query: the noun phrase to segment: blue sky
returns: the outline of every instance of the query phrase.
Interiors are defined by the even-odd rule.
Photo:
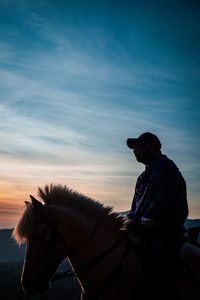
[[[48,0],[42,1],[2,0],[0,6],[0,129],[0,161],[1,165],[0,184],[0,203],[1,227],[13,226],[21,213],[24,201],[31,192],[36,195],[37,187],[53,182],[67,185],[76,190],[114,207],[117,211],[128,210],[131,204],[136,178],[143,170],[143,166],[138,164],[126,144],[127,137],[134,137],[146,131],[151,131],[158,135],[163,145],[163,152],[173,159],[180,169],[186,180],[188,189],[188,199],[191,219],[200,217],[199,156],[200,140],[199,136],[200,90],[200,5],[198,1],[59,1]]]

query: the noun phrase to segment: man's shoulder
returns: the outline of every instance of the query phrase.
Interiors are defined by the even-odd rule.
[[[165,155],[163,154],[161,157],[161,158],[159,162],[160,165],[166,168],[172,168],[176,170],[180,170],[179,169],[172,159],[170,159]]]
[[[176,164],[175,164],[173,160],[170,159],[165,155],[164,154],[160,165],[160,169],[162,173],[165,173],[165,175],[170,174],[174,174],[175,177],[178,177],[184,179],[179,169]]]

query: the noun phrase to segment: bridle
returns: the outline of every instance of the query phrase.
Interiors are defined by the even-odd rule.
[[[63,272],[62,273],[54,274],[50,281],[53,281],[69,277],[74,277],[79,278],[80,275],[85,271],[100,261],[109,254],[115,249],[124,241],[126,241],[127,245],[126,249],[122,257],[116,267],[112,271],[110,275],[98,291],[93,295],[86,295],[85,291],[82,288],[82,293],[85,299],[97,299],[103,292],[108,286],[110,286],[120,269],[128,253],[130,248],[130,244],[127,236],[128,232],[125,232],[120,239],[116,242],[110,247],[98,256],[88,263],[80,268],[75,272],[70,270],[70,268]],[[46,238],[46,243],[50,249],[53,247],[56,238],[58,238],[66,251],[66,256],[69,256],[72,252],[60,233],[53,225],[49,217],[50,213],[50,209],[48,205],[45,205],[48,213],[47,229]],[[90,235],[88,239],[82,244],[86,245],[95,235],[99,228],[103,222],[103,218],[96,226],[94,230]],[[82,247],[83,245],[79,246]]]

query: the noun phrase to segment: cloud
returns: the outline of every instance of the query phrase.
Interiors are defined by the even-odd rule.
[[[10,61],[16,58],[15,51],[15,47],[11,45],[12,44],[6,42],[0,41],[0,58],[1,62],[4,62],[5,63]]]
[[[53,182],[66,184],[97,199],[121,209],[128,209],[132,200],[133,188],[136,178],[143,170],[143,166],[136,163],[131,151],[126,147],[126,138],[137,136],[145,131],[151,131],[160,136],[164,152],[175,161],[188,180],[190,198],[199,193],[197,185],[199,174],[199,140],[197,139],[198,119],[197,105],[192,96],[188,102],[188,94],[194,86],[183,74],[184,66],[174,69],[172,64],[165,68],[157,60],[157,54],[150,53],[152,59],[147,60],[149,53],[144,52],[138,53],[141,49],[137,45],[140,41],[138,29],[134,27],[131,36],[135,38],[134,43],[127,39],[129,35],[120,39],[115,35],[123,32],[115,32],[110,26],[78,26],[67,17],[49,18],[50,14],[49,1],[42,1],[38,4],[22,1],[23,10],[17,10],[14,16],[8,15],[16,26],[6,25],[2,31],[0,46],[2,62],[0,66],[1,87],[0,104],[0,135],[1,145],[0,150],[1,174],[0,181],[6,188],[4,196],[14,202],[24,200],[27,191],[36,191],[38,185]],[[147,54],[141,60],[142,53]]]

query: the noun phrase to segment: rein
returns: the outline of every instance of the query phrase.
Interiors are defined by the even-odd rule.
[[[70,270],[72,269],[68,269],[64,272],[59,274],[55,274],[51,280],[52,281],[58,280],[64,278],[70,277],[74,277],[78,278],[82,272],[83,272],[100,261],[106,256],[110,253],[116,248],[128,237],[125,233],[124,236],[120,239],[112,246],[105,251],[90,262],[85,265],[76,272]],[[112,270],[111,274],[98,291],[95,295],[86,296],[88,295],[81,288],[81,291],[85,299],[97,299],[103,292],[112,282],[116,276],[120,269],[128,253],[130,248],[127,247],[127,248],[117,266]],[[63,245],[66,249],[67,250],[68,248],[63,239],[60,239]],[[59,238],[61,237],[59,233]]]
[[[126,235],[125,235],[112,246],[97,257],[90,262],[85,265],[82,267],[76,272],[70,271],[70,269],[64,272],[59,274],[55,274],[52,280],[50,281],[54,281],[65,277],[70,277],[74,276],[78,277],[81,273],[97,263],[103,259],[103,258],[114,250],[120,244],[126,239]],[[67,245],[63,243],[64,247],[65,246]]]
[[[53,281],[69,277],[74,277],[78,278],[82,272],[83,272],[91,267],[100,261],[106,256],[119,246],[126,238],[127,240],[127,233],[124,233],[121,239],[120,239],[109,248],[102,253],[94,259],[82,267],[77,271],[76,272],[72,271],[71,270],[70,268],[65,271],[61,273],[55,274],[54,275],[50,281],[52,282]],[[116,276],[116,275],[119,271],[127,255],[130,248],[128,246],[117,266],[112,270],[111,274],[96,294],[97,295],[87,296],[85,293],[82,288],[82,293],[85,299],[91,299],[89,298],[96,299],[101,294],[102,294],[105,288],[110,285]],[[52,244],[51,241],[52,238],[56,234],[66,251],[68,256],[71,251],[61,235],[51,224],[50,220],[48,221],[49,227],[48,234],[50,242],[49,244],[50,248]],[[84,244],[84,245],[88,242],[95,236],[96,232],[101,224],[102,224],[102,221],[97,224],[97,225],[95,229],[87,240]],[[50,210],[48,206],[46,205],[48,213],[50,214]]]

